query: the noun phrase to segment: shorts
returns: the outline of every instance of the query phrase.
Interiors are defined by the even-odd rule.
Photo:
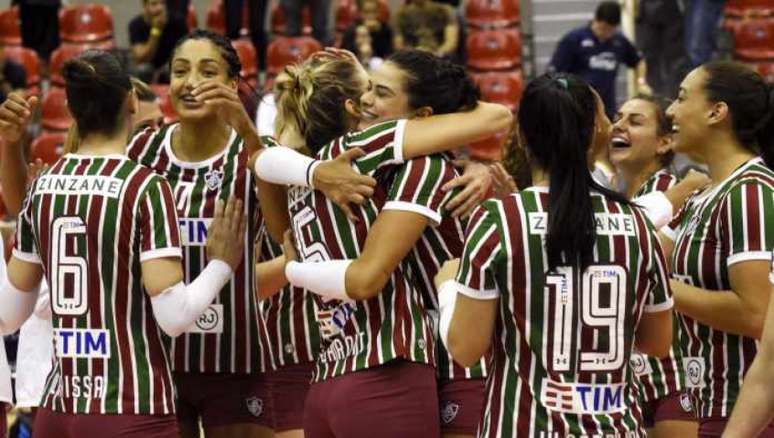
[[[273,408],[274,432],[278,433],[293,430],[299,430],[303,429],[304,404],[309,390],[314,369],[314,362],[287,365],[267,374],[267,379],[271,402]]]
[[[650,428],[654,427],[656,423],[663,421],[687,421],[696,422],[697,420],[690,394],[686,392],[675,392],[664,397],[644,403],[642,405],[644,424],[646,428]]]
[[[238,424],[254,424],[271,428],[273,423],[273,415],[267,382],[264,374],[197,373],[181,373],[175,372],[174,378],[178,393],[177,416],[180,423],[197,424],[200,416],[203,429]]]
[[[176,415],[142,415],[120,414],[73,414],[56,412],[46,408],[40,408],[36,416],[33,429],[35,438],[76,438],[89,437],[112,438],[178,438],[179,434]]]
[[[446,380],[438,382],[441,428],[443,434],[477,435],[478,424],[481,420],[486,401],[485,378],[478,379]]]
[[[435,371],[430,365],[397,360],[383,365],[343,375],[312,384],[306,400],[304,416],[304,426],[305,438],[422,438],[439,436],[438,398]]]
[[[5,402],[0,402],[0,438],[6,438],[7,436],[8,425],[7,422],[7,412],[8,406]]]
[[[717,438],[721,437],[726,427],[729,418],[719,417],[711,417],[707,418],[699,419],[699,423],[698,438]],[[761,438],[774,438],[774,424],[771,424],[766,428],[756,437]]]

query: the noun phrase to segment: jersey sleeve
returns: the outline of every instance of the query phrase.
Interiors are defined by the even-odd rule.
[[[673,295],[669,281],[669,274],[667,269],[667,265],[661,245],[652,228],[646,227],[650,243],[651,253],[649,258],[650,262],[648,269],[648,278],[649,284],[648,293],[644,307],[644,312],[649,313],[664,311],[673,308]]]
[[[757,180],[747,180],[731,188],[722,201],[720,215],[720,234],[723,246],[728,249],[727,260],[728,266],[744,261],[755,260],[769,260],[771,256],[771,251],[774,246],[774,221],[770,220],[774,215],[774,189],[769,185]]]
[[[362,174],[371,174],[378,169],[385,166],[402,164],[404,161],[403,144],[406,120],[398,120],[380,123],[361,131],[347,135],[335,141],[340,141],[342,150],[346,150],[354,148],[359,148],[366,152],[364,156],[357,159],[353,162]]]
[[[501,255],[502,245],[499,235],[496,214],[488,208],[493,201],[487,201],[476,209],[472,215],[467,228],[463,253],[456,279],[460,293],[475,299],[494,299],[499,297],[500,293],[496,285],[495,261]]]
[[[138,131],[136,131],[127,145],[126,154],[130,159],[139,163],[142,163],[143,153],[154,139],[155,130],[149,126]]]
[[[18,215],[14,247],[12,251],[13,256],[20,260],[31,263],[41,264],[41,261],[35,238],[34,228],[32,224],[32,210],[34,207],[32,200],[32,195],[34,192],[36,184],[33,184],[27,193],[23,202],[21,210]]]
[[[382,210],[396,210],[411,211],[427,217],[436,225],[441,223],[446,205],[456,192],[440,190],[442,186],[456,177],[456,173],[451,162],[440,155],[433,155],[410,160],[400,167],[390,189],[387,201]]]
[[[145,191],[139,207],[139,219],[141,239],[140,260],[142,262],[156,258],[171,257],[181,258],[182,254],[177,215],[172,191],[167,181],[159,177],[153,177],[153,181],[149,185]]]

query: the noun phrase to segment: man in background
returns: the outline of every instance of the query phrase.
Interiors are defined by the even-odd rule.
[[[129,24],[129,35],[132,57],[135,63],[134,74],[146,83],[161,82],[165,83],[169,81],[168,65],[172,52],[177,41],[188,33],[185,17],[168,13],[165,0],[143,0],[143,12],[132,20]]]

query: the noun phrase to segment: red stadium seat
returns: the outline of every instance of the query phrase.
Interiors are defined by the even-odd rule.
[[[198,20],[197,13],[192,3],[190,3],[189,6],[186,19],[188,27],[189,32],[197,28],[198,28]]]
[[[499,103],[509,107],[513,112],[517,109],[521,96],[523,88],[523,80],[521,71],[517,71],[477,73],[473,74],[473,79],[480,88],[482,93],[482,99],[485,101]]]
[[[0,11],[0,43],[7,46],[10,45],[20,46],[22,44],[21,33],[21,28],[18,7],[14,7]]]
[[[223,0],[213,0],[207,12],[206,19],[206,26],[208,30],[221,35],[226,35],[226,30],[225,7]],[[242,17],[242,26],[240,30],[240,36],[246,36],[250,34],[249,27],[249,18],[247,10],[247,6],[248,2],[245,2]]]
[[[361,15],[356,1],[352,0],[340,0],[336,9],[335,18],[335,29],[339,32],[343,32]],[[385,22],[390,22],[390,11],[389,6],[386,0],[378,0],[378,19]]]
[[[286,35],[286,24],[284,12],[278,3],[276,4],[271,11],[271,32],[278,35]],[[303,35],[311,35],[312,31],[311,22],[311,14],[309,6],[304,6],[302,10],[302,31]]]
[[[113,33],[113,19],[110,10],[107,6],[99,4],[85,4],[81,5],[74,5],[63,8],[59,14],[60,35],[63,41],[74,43],[90,43],[112,39]]]
[[[736,17],[767,16],[774,15],[774,3],[770,0],[727,0],[725,7],[725,13],[727,16]]]
[[[6,57],[20,64],[24,67],[26,74],[28,93],[38,96],[40,89],[39,90],[41,78],[40,73],[40,62],[36,52],[32,49],[21,47],[10,46],[4,48],[4,53]]]
[[[520,17],[519,0],[467,0],[465,4],[465,18],[468,25],[479,28],[495,28],[511,26],[519,23]]]
[[[508,137],[508,133],[501,133],[477,142],[475,142],[469,145],[470,156],[475,159],[482,160],[486,160],[499,161],[502,157],[502,151],[504,143]]]
[[[168,92],[161,92],[153,88],[159,95],[160,101],[160,108],[162,113],[164,117],[164,123],[168,124],[176,122],[178,120],[178,116],[175,110],[171,101],[171,98]]]
[[[270,75],[276,75],[288,64],[302,61],[314,53],[322,49],[321,45],[313,37],[279,37],[270,43],[267,49],[267,73]]]
[[[521,61],[521,40],[518,28],[510,28],[508,29],[486,30],[473,31],[468,35],[466,45],[466,52],[468,57],[467,64],[471,68],[479,70],[498,70],[511,69],[520,65]]]
[[[64,62],[77,56],[89,48],[88,46],[80,45],[63,44],[53,51],[50,58],[49,69],[49,75],[53,86],[64,86],[64,80],[61,75],[61,69]]]
[[[251,41],[243,39],[236,40],[232,40],[232,44],[236,50],[240,59],[242,66],[240,76],[252,84],[257,82],[258,73],[257,54],[255,49]]]
[[[770,62],[763,62],[751,63],[751,67],[757,71],[764,79],[767,83],[774,85],[774,61]]]
[[[62,148],[65,141],[66,135],[65,133],[53,132],[44,132],[33,141],[30,150],[30,160],[33,161],[40,158],[45,164],[52,164],[58,160],[62,155]]]
[[[41,113],[42,111],[41,124],[45,130],[58,131],[66,131],[73,122],[72,118],[66,105],[66,95],[64,89],[60,88],[51,88],[43,99],[41,105]]]
[[[742,20],[734,27],[735,47],[735,55],[740,58],[750,60],[774,60],[774,18],[763,18],[761,19],[748,19]]]

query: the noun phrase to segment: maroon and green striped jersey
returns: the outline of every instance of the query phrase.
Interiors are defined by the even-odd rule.
[[[181,250],[173,194],[167,182],[147,168],[120,155],[94,156],[67,154],[33,182],[19,216],[14,256],[28,262],[42,264],[45,278],[50,288],[55,351],[54,362],[46,381],[42,406],[60,412],[76,414],[121,414],[162,415],[175,413],[175,394],[167,352],[141,277],[141,262],[164,257],[181,257]]]
[[[187,162],[176,157],[172,147],[172,135],[179,125],[166,125],[156,131],[148,129],[136,135],[129,145],[128,155],[167,179],[173,190],[179,218],[179,227],[182,241],[186,283],[193,281],[207,265],[206,248],[207,229],[213,217],[216,201],[234,196],[243,200],[248,219],[243,260],[230,281],[218,295],[215,300],[186,333],[174,339],[168,339],[173,368],[177,372],[223,373],[252,373],[265,370],[266,360],[262,344],[257,300],[254,291],[254,255],[253,246],[259,229],[257,195],[252,173],[247,169],[248,151],[234,130],[222,152],[205,161]]]
[[[320,347],[320,335],[312,295],[302,288],[286,285],[276,294],[261,301],[259,307],[265,330],[265,349],[270,357],[272,369],[277,369],[287,365],[314,362],[318,355]],[[282,255],[282,249],[280,245],[273,241],[266,231],[264,224],[259,235],[261,261],[267,261]],[[273,147],[278,145],[277,141],[269,135],[261,138],[263,144],[267,147]]]
[[[433,322],[436,338],[437,372],[440,380],[459,380],[486,377],[486,361],[483,357],[477,365],[468,368],[462,367],[455,362],[439,338],[437,291],[434,284],[434,278],[445,261],[461,257],[464,244],[465,222],[459,218],[451,217],[450,211],[443,210],[443,215],[439,223],[428,226],[406,260],[411,269],[409,280],[422,294]],[[417,200],[415,192],[402,191],[399,186],[393,186],[385,208],[401,203],[410,208],[411,204],[420,205],[424,204],[424,200]],[[414,179],[413,174],[421,175],[425,161],[410,161],[400,168],[398,179]],[[453,165],[446,164],[444,175],[438,181],[436,190],[459,175]],[[443,155],[441,159],[450,161],[452,157]],[[432,193],[432,189],[425,192],[424,197]],[[448,196],[446,202],[452,197]]]
[[[644,432],[633,372],[629,364],[636,330],[643,313],[668,310],[673,306],[665,263],[655,231],[640,209],[610,200],[597,193],[591,193],[597,234],[592,263],[585,271],[568,264],[548,271],[544,242],[548,227],[548,192],[546,188],[533,187],[499,200],[487,200],[471,217],[466,234],[465,250],[457,277],[460,293],[479,299],[499,299],[499,311],[487,384],[488,401],[478,435],[486,437],[640,436]]]
[[[412,178],[398,179],[398,165],[402,163],[402,144],[405,121],[393,121],[378,124],[362,131],[346,135],[323,147],[316,155],[321,159],[331,159],[356,146],[367,153],[353,163],[362,174],[374,176],[380,183],[376,186],[374,196],[354,211],[358,218],[356,223],[349,222],[344,212],[318,192],[296,187],[289,188],[289,205],[291,220],[300,259],[309,262],[337,259],[357,259],[363,249],[369,230],[388,200],[390,187],[400,187],[401,191],[416,193],[416,199],[425,205],[393,206],[397,209],[402,207],[434,219],[440,219],[444,195],[437,190],[437,180],[444,172],[445,162],[440,159],[421,159],[426,163],[419,174],[411,173]],[[434,336],[423,298],[418,289],[412,285],[407,274],[410,268],[402,261],[379,295],[369,300],[351,303],[334,300],[325,301],[317,295],[313,296],[321,337],[321,349],[316,365],[315,382],[379,365],[398,359],[434,365]]]
[[[742,165],[723,181],[691,197],[665,232],[675,243],[671,261],[673,278],[710,292],[732,290],[728,268],[736,263],[754,260],[769,260],[774,246],[774,172],[766,166],[760,158],[755,158]],[[726,417],[730,415],[742,384],[743,377],[749,368],[757,351],[755,339],[714,329],[683,314],[678,313],[686,381],[686,385],[693,395],[701,418],[712,417]]]
[[[673,322],[675,326],[672,347],[668,356],[660,359],[636,352],[632,355],[631,364],[637,378],[640,391],[640,396],[643,402],[657,400],[684,389],[685,376],[682,364],[682,357],[677,330],[677,318]],[[661,169],[648,178],[634,195],[635,198],[656,191],[665,192],[678,182],[678,178],[665,169]]]

